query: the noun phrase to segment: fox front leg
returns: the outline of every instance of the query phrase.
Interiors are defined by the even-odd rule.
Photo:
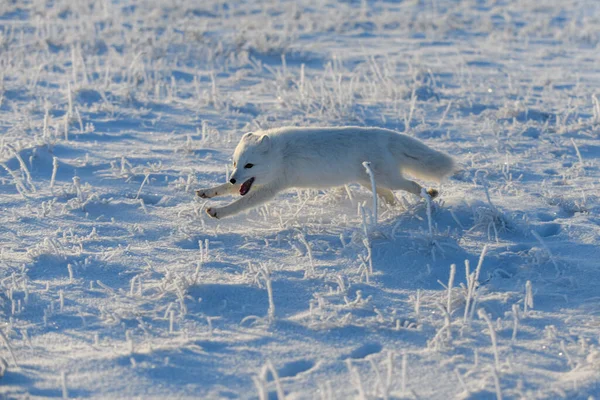
[[[195,191],[198,197],[205,198],[210,198],[230,194],[234,193],[239,191],[240,185],[235,185],[230,183],[226,183],[212,188],[200,189]]]
[[[210,207],[206,209],[207,214],[214,218],[219,219],[233,215],[250,208],[253,208],[273,198],[281,189],[277,187],[261,187],[250,191],[250,192],[236,201],[226,206],[218,208],[214,207]]]

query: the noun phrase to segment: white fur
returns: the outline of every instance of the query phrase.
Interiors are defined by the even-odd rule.
[[[416,139],[387,129],[352,127],[318,128],[287,127],[244,134],[233,155],[234,168],[231,178],[235,180],[235,184],[228,183],[213,188],[197,190],[197,194],[204,198],[239,192],[242,183],[254,176],[255,180],[247,194],[236,201],[221,208],[207,208],[208,215],[218,218],[227,217],[270,200],[279,192],[292,187],[305,188],[327,188],[355,182],[370,188],[369,178],[361,163],[369,161],[374,172],[379,194],[389,203],[395,202],[392,190],[404,190],[419,196],[421,192],[421,186],[415,182],[404,178],[402,173],[407,172],[417,177],[439,181],[454,172],[455,164],[451,157],[433,149]],[[253,164],[252,168],[243,168],[249,163]],[[437,195],[437,191],[431,190],[433,196]]]

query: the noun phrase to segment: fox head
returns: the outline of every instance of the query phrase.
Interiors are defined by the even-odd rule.
[[[253,184],[262,186],[271,183],[278,177],[277,170],[277,160],[273,151],[271,138],[265,134],[263,135],[250,132],[245,134],[240,141],[235,150],[233,156],[233,163],[234,169],[230,177],[230,182],[234,184],[240,184],[240,194],[245,195],[250,191]]]

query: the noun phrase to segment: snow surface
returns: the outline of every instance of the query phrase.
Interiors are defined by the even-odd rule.
[[[600,391],[600,207],[598,201],[600,142],[600,3],[596,0],[230,1],[3,0],[0,4],[0,374],[0,392],[4,398],[385,398],[598,398]],[[224,182],[233,147],[246,131],[289,125],[353,125],[386,127],[410,134],[454,156],[463,168],[441,186],[441,197],[431,203],[431,229],[426,201],[397,191],[398,207],[379,206],[379,225],[370,225],[372,194],[359,186],[325,191],[289,191],[268,205],[230,219],[212,220],[202,210],[209,204],[223,204],[231,199],[205,201],[194,197],[194,190]]]

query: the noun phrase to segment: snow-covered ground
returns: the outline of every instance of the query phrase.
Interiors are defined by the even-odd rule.
[[[597,0],[227,1],[4,0],[0,2],[0,395],[6,398],[423,398],[598,398],[600,391],[600,171],[600,4]],[[268,205],[230,219],[212,220],[203,211],[207,204],[224,204],[232,199],[205,201],[194,197],[194,190],[224,182],[233,149],[244,132],[287,125],[351,125],[387,127],[409,134],[455,156],[462,169],[442,185],[442,195],[430,205],[410,194],[397,192],[398,207],[379,206],[379,225],[367,227],[372,195],[359,186],[323,191],[289,191]]]

